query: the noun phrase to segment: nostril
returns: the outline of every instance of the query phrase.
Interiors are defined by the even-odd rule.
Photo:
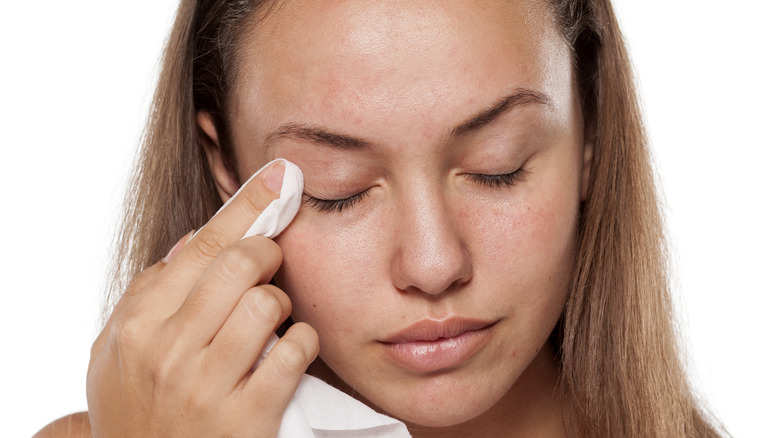
[[[397,259],[393,271],[394,282],[397,289],[405,292],[432,295],[444,294],[458,289],[466,285],[471,280],[473,273],[473,267],[469,253],[466,249],[459,245],[445,249],[440,247],[433,253],[420,251],[416,252],[407,245],[406,250],[397,255]]]

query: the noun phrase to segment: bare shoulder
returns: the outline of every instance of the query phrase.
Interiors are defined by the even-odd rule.
[[[61,418],[54,421],[35,434],[33,438],[88,438],[92,436],[91,431],[90,424],[87,412],[79,412]]]

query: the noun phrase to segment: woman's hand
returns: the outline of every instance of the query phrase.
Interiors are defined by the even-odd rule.
[[[240,240],[246,230],[264,208],[277,196],[281,182],[280,165],[269,168],[251,181],[235,200],[216,216],[194,237],[185,236],[164,260],[148,268],[135,277],[93,345],[87,380],[87,393],[92,433],[97,437],[201,436],[274,437],[279,427],[282,416],[305,370],[318,354],[318,336],[310,326],[301,323],[293,325],[254,372],[251,368],[272,333],[290,315],[291,305],[286,293],[268,283],[280,265],[282,256],[279,246],[265,237],[251,237]]]

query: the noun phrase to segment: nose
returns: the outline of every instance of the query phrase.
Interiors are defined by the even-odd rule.
[[[454,211],[444,193],[436,193],[432,190],[427,191],[417,190],[416,194],[405,199],[399,199],[397,211],[400,220],[392,265],[392,276],[395,288],[407,292],[415,292],[434,296],[456,289],[470,280],[473,272],[472,262]]]

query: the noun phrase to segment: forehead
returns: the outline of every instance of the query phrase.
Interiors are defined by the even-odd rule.
[[[366,123],[365,130],[375,129],[377,119],[393,120],[396,127],[406,133],[411,129],[424,130],[453,120],[489,103],[519,87],[537,90],[551,96],[554,104],[567,105],[570,101],[571,75],[568,49],[559,35],[545,1],[406,1],[390,2],[289,0],[282,2],[250,29],[240,51],[239,70],[233,99],[234,119],[266,130],[291,121],[313,122],[335,127]]]

